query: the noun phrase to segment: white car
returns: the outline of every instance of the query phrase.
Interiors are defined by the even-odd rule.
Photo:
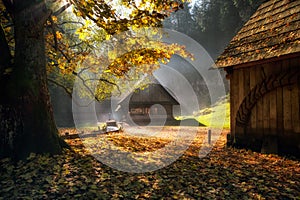
[[[110,120],[106,122],[106,133],[111,132],[117,132],[121,130],[122,130],[122,126],[119,124],[114,120]]]

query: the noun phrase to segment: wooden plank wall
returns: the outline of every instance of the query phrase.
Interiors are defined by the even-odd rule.
[[[249,129],[249,134],[257,134],[258,137],[262,137],[265,135],[269,135],[291,133],[300,133],[300,79],[294,86],[280,87],[268,93],[262,98],[258,100],[251,112],[251,117],[247,129]],[[236,124],[235,126],[236,114],[240,105],[247,94],[259,83],[265,78],[273,74],[277,74],[282,73],[293,68],[300,68],[300,58],[294,58],[294,59],[278,62],[274,62],[252,67],[234,69],[230,79],[231,99],[231,131],[233,136],[236,132]]]
[[[300,78],[298,78],[297,82],[293,87],[291,93],[292,91],[292,123],[293,129],[295,132],[300,134]],[[291,66],[300,68],[300,58],[291,61]]]
[[[238,107],[240,104],[241,103],[239,99],[239,92],[238,94],[239,88],[239,70],[237,70],[233,72],[230,79],[230,109],[231,117],[230,115],[231,125],[231,135],[234,137],[236,130],[236,124],[235,126],[236,120],[236,116],[238,108]]]

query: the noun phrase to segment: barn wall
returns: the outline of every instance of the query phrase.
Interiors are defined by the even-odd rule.
[[[300,154],[300,85],[299,76],[290,80],[293,84],[277,87],[280,81],[271,81],[272,85],[268,84],[270,88],[275,87],[269,91],[264,92],[264,88],[261,88],[261,92],[257,90],[257,85],[261,86],[261,83],[269,77],[283,74],[287,74],[288,71],[299,72],[300,68],[300,58],[295,58],[288,60],[280,61],[244,68],[234,68],[230,78],[231,94],[231,134],[232,142],[236,146],[244,147],[259,151],[268,143],[272,145],[277,144],[279,145],[270,151],[278,151],[283,153]],[[251,116],[242,122],[248,122],[242,125],[237,123],[238,115],[242,113],[247,113],[248,109]],[[250,92],[257,96],[246,97]],[[282,78],[284,84],[289,74]],[[262,98],[257,94],[263,93]],[[244,100],[248,97],[246,104]]]

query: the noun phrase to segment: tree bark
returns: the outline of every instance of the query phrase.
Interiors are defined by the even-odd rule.
[[[45,20],[48,16],[48,12],[43,1],[37,1],[33,0],[29,1],[19,0],[15,0],[13,18],[14,20],[15,46],[14,67],[1,96],[0,103],[0,157],[11,157],[18,160],[26,158],[31,152],[38,153],[45,153],[56,154],[61,153],[63,143],[59,136],[54,120],[47,84],[44,30],[44,24]]]

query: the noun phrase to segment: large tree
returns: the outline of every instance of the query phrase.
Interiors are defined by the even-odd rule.
[[[157,26],[161,25],[161,20],[168,16],[170,12],[177,10],[182,5],[177,2],[167,0],[163,0],[158,2],[154,0],[142,1],[138,3],[130,0],[122,1],[122,5],[127,7],[131,12],[127,17],[123,17],[113,6],[110,1],[98,0],[72,0],[68,2],[61,8],[56,11],[52,11],[46,5],[45,0],[2,0],[1,5],[1,10],[5,13],[1,21],[0,36],[0,82],[1,86],[0,91],[0,157],[11,157],[17,159],[26,158],[31,152],[56,154],[62,152],[63,143],[58,135],[58,131],[54,122],[53,115],[48,89],[46,68],[45,29],[49,20],[51,25],[53,20],[52,15],[61,13],[69,6],[73,4],[77,15],[90,20],[110,35],[128,30],[132,26],[138,27],[145,26]],[[121,71],[117,69],[119,63],[115,64],[113,62],[108,68],[119,76],[127,72],[128,68],[121,70],[122,74],[117,74]],[[57,32],[54,30],[54,49],[61,52],[57,45]],[[7,26],[12,35],[7,34]],[[165,54],[156,57],[161,59]],[[76,75],[75,68],[71,73]]]
[[[61,142],[58,136],[58,131],[55,125],[47,86],[44,28],[44,23],[52,13],[47,9],[44,1],[28,1],[16,0],[14,1],[3,1],[4,4],[12,20],[14,32],[14,41],[15,45],[14,56],[12,56],[4,36],[1,37],[2,44],[0,48],[4,50],[5,59],[1,59],[1,77],[0,118],[1,148],[0,153],[1,157],[8,156],[15,158],[15,159],[24,158],[31,152],[35,152],[40,153],[45,152],[54,153],[60,153],[62,150]],[[9,68],[11,72],[5,73]]]

